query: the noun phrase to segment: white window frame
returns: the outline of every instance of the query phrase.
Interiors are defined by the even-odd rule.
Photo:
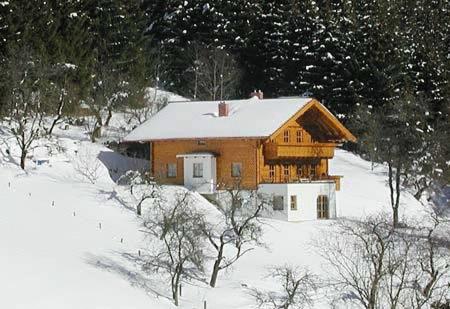
[[[202,162],[196,162],[194,163],[193,164],[193,178],[203,178],[204,173],[203,164]]]
[[[295,211],[298,210],[298,202],[297,195],[291,195],[290,198],[290,209],[291,211]]]

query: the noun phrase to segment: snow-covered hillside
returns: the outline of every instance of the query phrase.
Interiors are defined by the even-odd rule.
[[[112,181],[109,170],[121,166],[141,164],[145,167],[145,162],[131,161],[98,144],[91,144],[81,128],[71,126],[68,131],[58,129],[52,141],[40,140],[41,147],[36,149],[35,156],[50,160],[40,165],[30,162],[26,172],[22,172],[5,148],[9,147],[14,156],[13,143],[0,145],[0,272],[1,308],[31,308],[35,309],[72,308],[173,308],[168,283],[157,276],[143,272],[140,266],[138,252],[146,251],[146,239],[140,230],[141,222],[130,206],[135,202],[125,189]],[[245,255],[228,273],[221,273],[217,287],[213,289],[206,285],[198,282],[182,287],[181,308],[203,308],[203,301],[207,300],[208,308],[216,309],[251,308],[254,302],[247,292],[245,286],[258,287],[270,287],[274,283],[264,278],[268,266],[284,264],[288,262],[308,268],[318,275],[326,276],[322,260],[311,245],[311,241],[321,235],[324,229],[332,231],[332,221],[315,221],[292,223],[266,219],[264,239],[267,248],[258,248]],[[338,212],[340,216],[361,217],[372,214],[390,211],[388,189],[385,182],[384,168],[380,166],[371,171],[369,163],[348,152],[340,150],[330,164],[331,174],[343,175],[342,189],[338,194]],[[406,193],[402,198],[401,215],[419,217],[424,213],[423,206]],[[95,171],[95,177],[91,181],[80,174],[80,165],[89,164]],[[325,308],[331,307],[325,298],[318,298],[314,307]],[[205,207],[214,207],[200,196],[196,195],[199,204]],[[168,193],[182,188],[166,187]],[[8,136],[5,129],[2,134],[3,139]],[[120,118],[112,123],[121,123]]]

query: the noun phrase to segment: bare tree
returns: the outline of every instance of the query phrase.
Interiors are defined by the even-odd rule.
[[[76,172],[89,181],[90,183],[95,184],[100,176],[101,164],[95,153],[88,147],[84,147],[77,151],[75,156],[72,161],[73,161],[73,165]]]
[[[91,134],[91,140],[94,141],[102,135],[102,128],[109,125],[109,123],[113,115],[113,111],[127,98],[128,94],[126,91],[127,81],[124,74],[120,73],[112,64],[105,64],[98,67],[92,83],[93,83],[90,97],[86,101],[86,102],[95,118],[95,124]]]
[[[198,279],[203,275],[205,257],[204,250],[204,238],[199,228],[198,222],[204,221],[203,216],[194,208],[191,193],[187,191],[182,193],[177,194],[173,200],[155,200],[152,210],[146,218],[144,223],[145,231],[150,236],[154,243],[154,247],[144,266],[146,270],[167,273],[170,277],[170,283],[173,301],[178,307],[179,303],[179,288],[181,281],[186,280]]]
[[[79,100],[77,93],[78,91],[77,87],[72,79],[77,67],[71,64],[62,64],[58,63],[53,66],[48,74],[50,79],[49,84],[49,88],[47,92],[46,99],[48,107],[47,113],[54,118],[50,126],[47,130],[47,134],[51,135],[56,125],[60,122],[63,117],[64,109],[65,111],[67,105]]]
[[[316,279],[310,272],[288,265],[284,265],[271,268],[267,277],[265,278],[276,282],[282,287],[278,290],[274,291],[265,291],[256,289],[252,289],[250,293],[255,299],[258,308],[273,309],[286,309],[295,308],[300,309],[313,304],[313,293],[317,290]]]
[[[168,98],[160,94],[158,88],[148,88],[140,101],[138,100],[127,109],[126,112],[129,116],[128,124],[129,122],[130,124],[133,120],[140,124],[147,120],[150,116],[157,112],[165,106],[168,102]]]
[[[428,146],[433,140],[431,132],[434,130],[428,124],[429,120],[427,102],[417,97],[412,96],[406,92],[396,99],[375,110],[370,107],[360,109],[354,118],[355,128],[360,131],[360,145],[362,150],[370,155],[370,160],[386,164],[388,168],[387,178],[390,194],[390,202],[392,210],[392,219],[394,227],[399,227],[399,211],[401,194],[404,190],[405,181],[412,176],[416,179],[420,179],[418,174],[424,166],[429,165],[428,160],[423,160],[429,152]],[[416,196],[420,196],[422,192],[419,191]]]
[[[339,221],[333,235],[327,235],[328,239],[320,242],[320,252],[334,272],[330,281],[330,286],[339,289],[345,297],[367,309],[380,308],[429,308],[433,303],[440,302],[448,289],[449,269],[448,260],[450,256],[449,250],[442,247],[442,239],[436,237],[438,224],[430,227],[408,228],[399,229],[390,224],[384,217],[375,217],[361,222],[343,220]]]
[[[250,191],[242,190],[239,186],[229,188],[220,193],[217,199],[217,209],[220,214],[217,222],[204,221],[202,225],[202,232],[207,238],[210,244],[216,252],[215,260],[210,280],[210,286],[215,287],[217,280],[220,271],[229,267],[245,254],[253,249],[255,245],[262,245],[262,227],[261,216],[264,210],[269,208],[270,202],[267,198],[255,191]],[[235,249],[233,252],[225,250]]]
[[[26,158],[36,139],[41,136],[42,127],[43,109],[42,105],[43,97],[43,92],[45,92],[45,84],[41,75],[42,71],[42,64],[40,59],[36,58],[30,50],[24,49],[22,53],[14,54],[11,58],[7,68],[8,79],[7,88],[7,110],[6,114],[10,116],[6,119],[10,122],[10,131],[14,137],[21,151],[20,160],[21,169],[25,169]]]
[[[351,299],[367,309],[374,309],[379,307],[379,295],[383,277],[385,276],[386,270],[384,264],[387,254],[388,248],[392,246],[392,240],[391,236],[394,232],[388,223],[383,220],[373,219],[362,222],[354,222],[341,220],[336,223],[337,227],[337,231],[326,240],[319,243],[319,250],[323,257],[336,273],[336,276],[332,278],[331,285],[347,293],[350,291],[352,296]]]
[[[162,188],[156,180],[147,170],[129,170],[117,180],[117,184],[125,185],[129,186],[130,194],[135,198],[136,202],[135,208],[138,216],[142,215],[142,206],[146,200],[156,200],[158,201],[162,199]]]
[[[432,226],[424,227],[420,227],[416,229],[419,234],[415,249],[415,263],[413,267],[413,273],[411,288],[409,295],[405,302],[405,308],[414,308],[418,309],[423,308],[434,307],[439,308],[439,305],[444,303],[450,299],[450,226],[449,221],[433,215],[433,222]]]
[[[189,81],[188,95],[195,99],[206,100],[223,100],[231,98],[236,92],[241,77],[241,73],[236,60],[231,54],[224,50],[219,48],[210,48],[206,46],[195,44],[189,52],[189,61],[191,65],[187,73],[191,73],[192,77]]]
[[[146,72],[142,78],[135,78],[128,88],[130,93],[128,107],[125,112],[130,115],[129,122],[136,120],[140,125],[152,115],[157,112],[167,104],[168,98],[160,93],[161,80],[164,70],[164,64],[158,54],[151,54],[147,59],[148,67],[150,68],[148,73]]]

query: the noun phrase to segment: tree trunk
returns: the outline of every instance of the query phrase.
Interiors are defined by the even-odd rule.
[[[139,203],[136,208],[137,214],[139,216],[143,215],[142,214],[142,210],[141,203]]]
[[[215,287],[216,285],[218,274],[220,270],[220,265],[223,258],[223,254],[224,244],[221,242],[216,260],[214,264],[212,273],[210,281],[210,285],[211,287]]]
[[[210,281],[210,285],[211,287],[215,287],[218,275],[218,273],[220,269],[220,263],[217,259],[214,264],[212,273]]]
[[[102,126],[96,125],[91,135],[91,141],[94,142],[95,142],[97,138],[101,137],[101,132]]]
[[[395,192],[396,196],[395,201],[395,205],[393,209],[394,211],[394,227],[398,227],[399,225],[399,219],[398,212],[400,201],[401,188],[400,186],[402,165],[400,161],[399,161],[397,165],[395,173],[396,173],[395,178]]]
[[[388,180],[390,192],[390,195],[391,207],[393,211],[393,226],[396,227],[398,226],[398,208],[396,204],[396,200],[394,196],[395,195],[394,182],[394,177],[393,173],[394,173],[393,169],[392,162],[388,162]]]
[[[53,130],[56,125],[57,122],[59,121],[61,117],[58,115],[54,120],[52,123],[52,124],[48,132],[48,135],[52,135]]]
[[[27,152],[24,150],[22,150],[21,155],[20,162],[20,166],[24,171],[25,169],[25,165]]]
[[[172,297],[175,305],[178,306],[179,304],[179,297],[178,293],[180,277],[181,274],[179,270],[179,268],[177,265],[174,276],[172,278]]]
[[[105,126],[109,126],[110,121],[112,117],[112,110],[110,109],[108,109],[108,115],[106,119],[104,124]]]
[[[393,227],[396,228],[399,226],[399,222],[398,207],[394,207],[393,210]]]
[[[48,135],[51,135],[53,130],[57,123],[62,117],[62,113],[65,103],[64,99],[64,95],[61,95],[61,96],[58,108],[57,115],[52,123],[52,124],[48,132]]]

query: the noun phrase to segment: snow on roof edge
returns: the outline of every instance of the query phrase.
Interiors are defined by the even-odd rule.
[[[264,99],[252,98],[241,100],[225,100],[230,106],[230,116],[218,117],[218,101],[199,101],[171,102],[124,138],[125,142],[168,140],[248,138],[255,139],[268,137],[286,122],[313,99],[300,97],[276,99]]]

